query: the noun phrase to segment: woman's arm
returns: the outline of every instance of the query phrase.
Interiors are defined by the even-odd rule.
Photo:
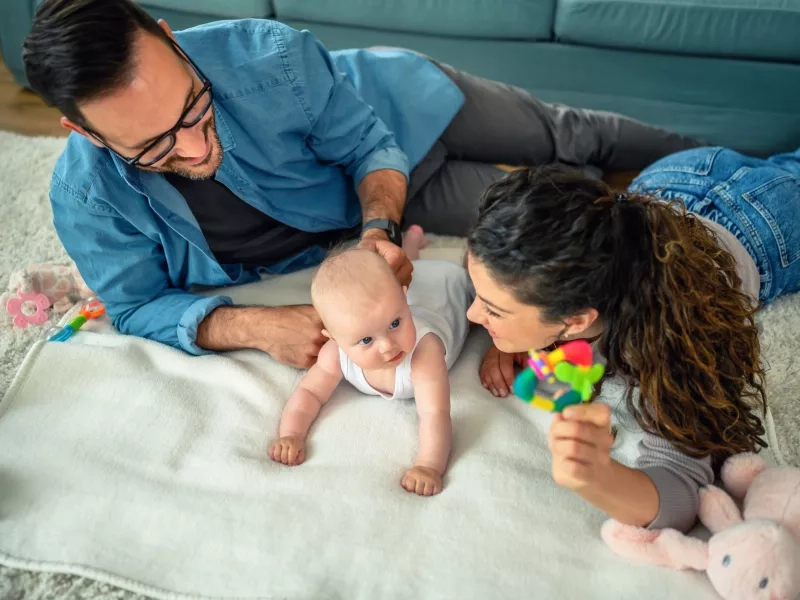
[[[610,450],[613,439],[610,432],[610,409],[605,405],[597,403],[570,407],[555,418],[550,431],[549,441],[553,459],[553,474],[557,483],[571,489],[618,521],[630,525],[654,528],[674,528],[685,532],[695,524],[698,508],[698,491],[700,486],[713,483],[714,476],[709,459],[693,459],[677,451],[667,441],[646,433],[640,445],[640,455],[635,469],[622,465],[610,457]]]
[[[593,484],[574,490],[582,497],[605,512],[610,517],[622,523],[635,526],[645,527],[654,521],[659,511],[659,497],[657,489],[648,475],[636,469],[632,469],[612,459],[608,468]]]
[[[607,405],[595,403],[567,407],[562,414],[556,414],[550,428],[548,442],[553,458],[553,476],[556,483],[574,491],[618,521],[629,525],[646,526],[654,519],[658,511],[658,496],[652,481],[644,473],[628,468],[613,460],[610,455],[613,438],[610,429],[611,410]]]
[[[648,526],[652,529],[672,528],[685,532],[695,525],[699,508],[699,488],[715,483],[715,476],[710,457],[702,458],[692,458],[682,453],[664,439],[646,432],[639,445],[640,454],[636,462],[636,467],[649,477],[655,486],[660,500],[658,514]]]

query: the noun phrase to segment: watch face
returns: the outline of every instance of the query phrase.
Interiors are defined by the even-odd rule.
[[[390,240],[399,246],[402,246],[402,235],[400,229],[398,225],[392,221],[389,221],[389,225],[387,230]]]

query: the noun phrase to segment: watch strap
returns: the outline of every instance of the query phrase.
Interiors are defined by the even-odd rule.
[[[390,219],[382,218],[368,220],[362,227],[362,234],[370,229],[379,229],[385,231],[390,241],[399,246],[402,246],[402,235],[400,225],[396,222]]]

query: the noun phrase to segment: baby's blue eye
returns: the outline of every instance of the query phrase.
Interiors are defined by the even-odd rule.
[[[400,321],[400,319],[398,318],[393,321],[390,326],[390,329],[394,329],[398,327],[399,327]]]
[[[371,337],[364,337],[366,338],[362,338],[358,343],[360,345],[368,345],[372,342],[373,338]]]
[[[765,589],[768,585],[769,584],[769,580],[767,577],[763,577],[765,578],[762,578],[759,584],[759,588],[761,589]]]
[[[725,555],[722,560],[722,565],[726,567],[730,565],[732,560],[730,555]]]

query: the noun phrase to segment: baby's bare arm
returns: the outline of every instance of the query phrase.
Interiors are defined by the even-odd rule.
[[[445,472],[450,453],[452,432],[450,414],[450,388],[448,371],[445,359],[445,348],[439,337],[429,332],[419,343],[412,358],[411,375],[420,422],[420,446],[415,466],[433,469],[441,476]]]
[[[302,378],[287,403],[282,415],[279,430],[279,437],[297,436],[304,439],[311,425],[318,415],[321,408],[329,399],[342,378],[337,345],[331,340],[322,347],[317,361]]]

